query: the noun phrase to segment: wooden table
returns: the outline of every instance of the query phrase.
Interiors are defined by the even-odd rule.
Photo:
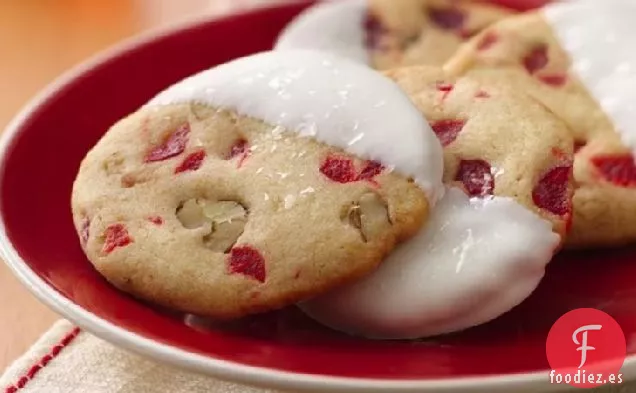
[[[203,12],[216,12],[230,4],[236,5],[238,0],[13,0],[0,0],[0,129],[4,128],[16,112],[39,90],[65,70],[95,53],[123,39],[146,29],[177,19]],[[0,316],[0,371],[27,349],[58,317],[32,297],[11,274],[4,264],[0,264],[0,295],[2,299]]]

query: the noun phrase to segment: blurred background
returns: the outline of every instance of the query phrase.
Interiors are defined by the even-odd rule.
[[[193,16],[208,14],[221,14],[269,0],[0,0],[0,130],[4,129],[10,120],[33,95],[66,70],[98,52],[124,39],[144,31]],[[9,272],[4,264],[0,263],[0,347],[0,371],[24,352],[50,325],[57,317],[28,293]],[[51,132],[64,132],[51,125]]]

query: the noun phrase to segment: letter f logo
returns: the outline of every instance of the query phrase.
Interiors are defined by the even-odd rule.
[[[580,345],[577,349],[577,351],[581,351],[581,362],[578,368],[579,369],[585,365],[587,356],[587,351],[591,350],[595,350],[595,348],[587,345],[588,343],[588,332],[592,330],[597,330],[597,331],[602,329],[602,325],[587,325],[581,327],[573,332],[572,339],[575,344]],[[582,339],[580,343],[577,337],[581,333]]]

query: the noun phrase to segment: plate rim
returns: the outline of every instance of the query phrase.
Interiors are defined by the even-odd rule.
[[[317,392],[333,391],[346,392],[460,392],[482,392],[535,391],[540,388],[544,391],[562,390],[566,385],[549,384],[549,369],[525,373],[503,374],[499,376],[469,377],[429,379],[378,379],[325,376],[285,371],[264,367],[253,366],[194,353],[156,341],[125,329],[94,314],[78,305],[63,295],[36,274],[21,257],[8,238],[3,214],[0,210],[0,255],[14,276],[40,301],[84,330],[114,345],[172,366],[208,375],[221,380],[278,389],[288,389]],[[23,106],[7,125],[0,138],[0,174],[5,171],[7,153],[21,126],[30,119],[31,115],[47,104],[53,96],[80,77],[105,63],[131,52],[156,40],[206,23],[237,18],[250,14],[255,14],[267,9],[284,8],[311,2],[307,0],[293,0],[285,2],[278,0],[274,4],[262,5],[240,12],[218,16],[206,14],[187,18],[151,29],[126,39],[101,51],[76,65],[53,80]],[[626,381],[636,377],[636,354],[627,357],[622,370]]]

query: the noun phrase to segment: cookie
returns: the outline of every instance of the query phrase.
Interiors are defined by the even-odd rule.
[[[516,306],[531,294],[543,278],[547,266],[560,242],[560,237],[552,231],[551,224],[507,197],[471,198],[458,187],[449,187],[441,201],[436,205],[426,226],[416,237],[398,247],[374,272],[351,284],[339,287],[325,294],[301,303],[300,307],[308,316],[333,329],[352,335],[372,339],[418,339],[459,331],[488,322]]]
[[[572,138],[564,123],[529,96],[513,91],[506,83],[490,84],[467,77],[454,78],[435,68],[424,66],[414,66],[391,70],[384,72],[404,89],[429,122],[444,148],[444,183],[462,187],[469,195],[477,197],[492,195],[509,197],[552,223],[555,232],[564,237],[568,232],[572,217],[572,204],[573,184],[572,177],[573,145]]]
[[[583,2],[554,4],[543,9],[504,20],[486,29],[465,44],[444,67],[454,75],[468,75],[489,82],[506,78],[519,89],[527,92],[558,116],[568,125],[575,141],[575,190],[573,229],[567,240],[568,247],[583,248],[624,245],[636,241],[636,228],[632,224],[636,217],[636,182],[633,152],[636,147],[633,128],[633,107],[636,78],[632,70],[636,65],[636,57],[630,54],[633,32],[631,16],[636,15],[636,6],[627,2]],[[579,20],[591,20],[582,26]]]
[[[519,304],[531,294],[544,277],[545,269],[562,242],[571,216],[572,194],[572,139],[564,123],[531,98],[507,87],[487,84],[468,78],[452,78],[435,68],[415,66],[385,72],[409,94],[437,134],[445,150],[445,195],[432,211],[430,219],[416,237],[402,244],[372,273],[354,282],[302,303],[300,307],[308,315],[326,326],[353,335],[376,339],[415,339],[460,331],[495,319]]]
[[[419,65],[428,65],[441,66],[449,59],[464,41],[493,23],[513,14],[512,10],[484,2],[465,0],[369,0],[370,13],[366,25],[368,47],[371,52],[372,64],[378,69],[386,69],[398,66]]]
[[[159,94],[144,107],[114,125],[84,158],[73,188],[72,203],[74,222],[86,255],[100,273],[115,286],[138,297],[185,312],[221,319],[229,319],[286,306],[350,281],[373,270],[397,244],[416,234],[425,221],[441,187],[443,153],[431,130],[396,84],[365,67],[339,58],[309,51],[286,53],[265,53],[241,59],[190,77]],[[387,128],[394,132],[395,143],[388,148],[384,142]],[[396,122],[390,115],[404,116]]]
[[[338,1],[320,2],[301,13],[284,29],[276,43],[276,50],[307,48],[319,49],[332,52],[381,69],[404,65],[424,64],[441,66],[452,55],[462,42],[488,25],[513,13],[512,11],[495,5],[482,2],[445,0],[344,0]]]

